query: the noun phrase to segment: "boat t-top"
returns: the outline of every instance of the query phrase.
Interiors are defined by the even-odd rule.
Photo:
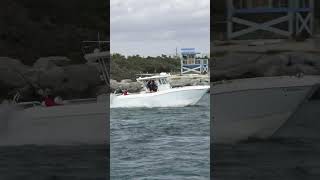
[[[143,91],[139,93],[129,94],[125,92],[120,94],[111,94],[110,103],[110,108],[114,108],[145,107],[182,107],[191,105],[195,105],[210,88],[208,85],[204,86],[189,86],[176,88],[172,88],[170,84],[168,78],[172,75],[165,73],[160,73],[160,74],[147,77],[140,77],[135,80],[141,83],[143,87]]]

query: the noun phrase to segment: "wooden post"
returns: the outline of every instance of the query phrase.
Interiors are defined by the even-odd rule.
[[[315,34],[314,33],[314,26],[315,22],[314,17],[315,19],[315,15],[314,11],[315,11],[314,9],[315,5],[315,1],[313,0],[309,0],[310,10],[311,8],[310,15],[311,13],[310,25],[311,35]]]
[[[273,0],[269,0],[268,2],[268,6],[269,8],[273,8]]]
[[[180,59],[181,65],[181,70],[180,75],[184,74],[183,73],[183,57],[182,55]]]
[[[247,0],[247,8],[253,8],[253,4],[252,0]]]
[[[203,67],[204,65],[202,57],[200,60],[200,74],[204,73],[203,72]]]
[[[231,40],[232,39],[231,35],[232,37],[233,29],[233,15],[234,11],[233,0],[227,0],[227,36],[228,40]]]
[[[296,10],[294,14],[295,24],[295,34],[297,37],[299,33],[300,23],[299,14],[301,14],[297,11]],[[300,0],[291,0],[293,1],[293,4],[292,8],[297,9],[301,8],[300,7]]]
[[[294,27],[295,13],[291,10],[295,8],[295,3],[293,2],[297,0],[289,0],[288,3],[289,12],[288,10],[289,21],[288,26],[290,27],[288,27],[291,39],[294,35]]]

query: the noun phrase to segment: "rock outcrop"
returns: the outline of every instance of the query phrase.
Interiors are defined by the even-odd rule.
[[[209,76],[205,75],[185,75],[183,76],[172,76],[168,78],[169,81],[173,88],[174,87],[193,86],[196,85],[209,85]]]
[[[30,73],[30,71],[32,71],[29,67],[21,63],[19,60],[11,58],[5,57],[0,57],[0,83],[9,88],[11,88],[22,87],[26,85],[26,83],[21,76],[24,77],[25,75]]]
[[[69,59],[62,57],[56,57],[40,58],[31,66],[27,66],[23,64],[19,60],[5,57],[0,57],[0,89],[2,98],[8,98],[18,91],[19,91],[26,100],[31,100],[35,90],[41,88],[43,89],[48,88],[52,89],[53,93],[58,94],[67,98],[75,98],[95,96],[100,86],[104,85],[98,70],[95,66],[87,64],[75,64],[77,65],[68,64]]]
[[[264,53],[230,53],[225,55],[221,57],[215,58],[215,62],[211,67],[211,80],[216,81],[226,79],[234,79],[252,77],[271,76],[294,75],[301,73],[308,75],[316,75],[320,74],[320,54],[309,53],[301,52],[285,52],[283,53],[268,54]]]
[[[126,89],[130,92],[138,92],[143,88],[142,84],[138,82],[134,82],[131,80],[123,80],[120,82],[119,82],[115,80],[111,80],[110,83],[110,87],[112,92],[119,88],[122,89]]]

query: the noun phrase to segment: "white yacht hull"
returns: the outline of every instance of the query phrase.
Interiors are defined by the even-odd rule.
[[[66,105],[49,107],[44,107],[38,106],[25,109],[17,108],[10,112],[13,113],[7,120],[2,119],[1,124],[6,126],[5,129],[2,125],[0,136],[0,145],[21,145],[28,144],[45,145],[56,144],[60,145],[81,144],[103,144],[109,142],[108,137],[109,132],[108,111],[107,102],[90,102],[92,103]]]
[[[219,92],[211,91],[211,103],[212,111],[213,143],[232,143],[248,139],[249,138],[265,138],[269,137],[285,122],[289,119],[292,114],[296,111],[298,107],[312,91],[313,86],[312,83],[299,86],[299,82],[296,87],[295,85],[281,87],[273,84],[270,78],[270,87],[266,86],[261,88],[256,83],[256,88],[240,89],[232,91],[229,90],[225,92],[221,88]],[[264,85],[269,82],[262,81],[267,79],[261,79],[260,83]]]
[[[118,96],[114,95],[111,95],[110,100],[110,108],[125,108],[142,107],[146,107],[150,108],[155,107],[182,107],[191,105],[195,105],[208,90],[211,86],[188,86],[190,87],[174,88],[170,89],[152,93],[144,93],[138,94],[122,95]]]

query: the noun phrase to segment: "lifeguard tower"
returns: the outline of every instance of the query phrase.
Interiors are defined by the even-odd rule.
[[[310,36],[313,35],[314,25],[314,10],[315,0],[226,0],[227,12],[227,39],[235,39],[247,34],[255,32],[259,30],[271,33],[285,37],[290,38],[290,37],[299,35],[302,33],[306,34]],[[260,32],[260,36],[262,35]]]
[[[208,60],[207,58],[197,57],[197,55],[201,53],[197,52],[196,52],[195,48],[182,48],[181,51],[181,74],[194,73],[200,74],[204,74],[208,73]]]

